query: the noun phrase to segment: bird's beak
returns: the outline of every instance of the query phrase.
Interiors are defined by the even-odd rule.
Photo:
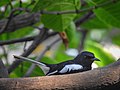
[[[91,60],[96,61],[101,61],[97,58],[94,58]]]

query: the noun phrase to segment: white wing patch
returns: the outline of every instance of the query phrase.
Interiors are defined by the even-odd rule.
[[[63,69],[59,71],[59,73],[63,73],[70,72],[72,70],[76,70],[83,69],[83,67],[81,65],[77,64],[68,64],[70,65],[66,65]]]

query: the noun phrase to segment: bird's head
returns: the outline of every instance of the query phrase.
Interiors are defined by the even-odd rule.
[[[99,61],[101,60],[97,59],[93,53],[86,51],[81,52],[78,56],[77,54],[77,56],[74,60],[78,63],[79,63],[85,66],[91,66],[91,64],[95,61]]]

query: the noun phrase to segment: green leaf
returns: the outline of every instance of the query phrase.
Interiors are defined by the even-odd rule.
[[[109,64],[114,62],[115,60],[110,53],[105,50],[104,50],[103,46],[102,46],[98,43],[91,41],[87,41],[87,43],[85,45],[85,50],[87,50],[94,53],[96,57],[100,59],[102,61],[99,62],[97,62],[95,63],[99,65],[97,66],[105,66]]]
[[[54,5],[53,0],[38,0],[38,1],[34,7],[32,11],[36,12],[40,10],[42,10],[48,7],[49,5],[50,7],[53,3]]]
[[[94,29],[110,29],[112,27],[108,25],[99,20],[97,17],[93,17],[95,18],[90,19],[82,24],[81,27],[87,29],[87,30]]]
[[[48,8],[58,4],[58,5],[66,3],[67,3],[69,4],[67,5],[72,4],[77,8],[75,9],[80,9],[80,7],[81,5],[79,0],[69,0],[71,1],[67,0],[38,0],[36,4],[33,9],[34,12],[42,10],[46,10]],[[69,1],[69,2],[68,3],[68,1]],[[66,7],[66,6],[65,5],[65,7]]]
[[[45,27],[53,29],[53,30],[58,31],[60,32],[65,30],[73,19],[75,18],[76,14],[67,14],[53,15],[43,14],[45,15],[42,15],[41,19],[43,23],[45,26]],[[77,10],[75,9],[79,7],[77,6],[78,7],[74,6],[77,4],[74,2],[74,0],[69,1],[71,0],[53,0],[53,4],[49,5],[46,9],[45,7],[45,10],[50,11],[59,11],[57,12],[62,11]],[[79,5],[80,7],[80,3],[79,1]]]
[[[69,41],[71,41],[76,34],[75,31],[76,33],[76,27],[74,23],[75,22],[71,22],[70,24],[65,31],[68,37]]]
[[[112,3],[111,1],[111,4],[106,4],[105,6],[99,7],[98,8],[93,10],[95,14],[100,21],[106,25],[110,27],[120,28],[120,11],[119,13],[120,9],[120,1],[117,0],[116,3]],[[102,5],[103,4],[107,2],[108,2],[110,1],[102,0],[91,0],[93,1],[89,0],[86,0],[87,3],[91,6],[95,6],[96,4],[96,6],[100,4]]]
[[[99,19],[100,20],[104,23],[111,26],[120,28],[120,21],[110,13],[107,11],[101,8],[100,8],[96,10],[94,10],[94,11],[96,15]],[[113,24],[113,22],[114,22],[114,23]]]
[[[81,6],[81,4],[80,0],[73,0],[73,2],[75,6],[76,9],[79,10]]]
[[[2,6],[9,3],[11,1],[9,0],[0,0],[0,6]]]
[[[74,23],[75,22],[71,22],[69,26],[67,27],[65,31],[69,40],[69,48],[77,48],[77,45],[78,47],[80,36],[79,38],[79,33],[76,32],[76,27]]]

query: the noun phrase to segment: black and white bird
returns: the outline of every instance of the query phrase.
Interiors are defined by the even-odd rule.
[[[94,61],[101,61],[95,57],[93,53],[87,51],[83,51],[85,52],[82,52],[76,56],[73,60],[70,60],[56,64],[51,64],[41,63],[37,61],[26,58],[25,57],[17,56],[14,55],[15,58],[26,60],[36,64],[40,66],[48,67],[49,69],[47,73],[45,74],[48,75],[57,75],[68,74],[81,72],[91,70],[92,67],[91,66]]]

